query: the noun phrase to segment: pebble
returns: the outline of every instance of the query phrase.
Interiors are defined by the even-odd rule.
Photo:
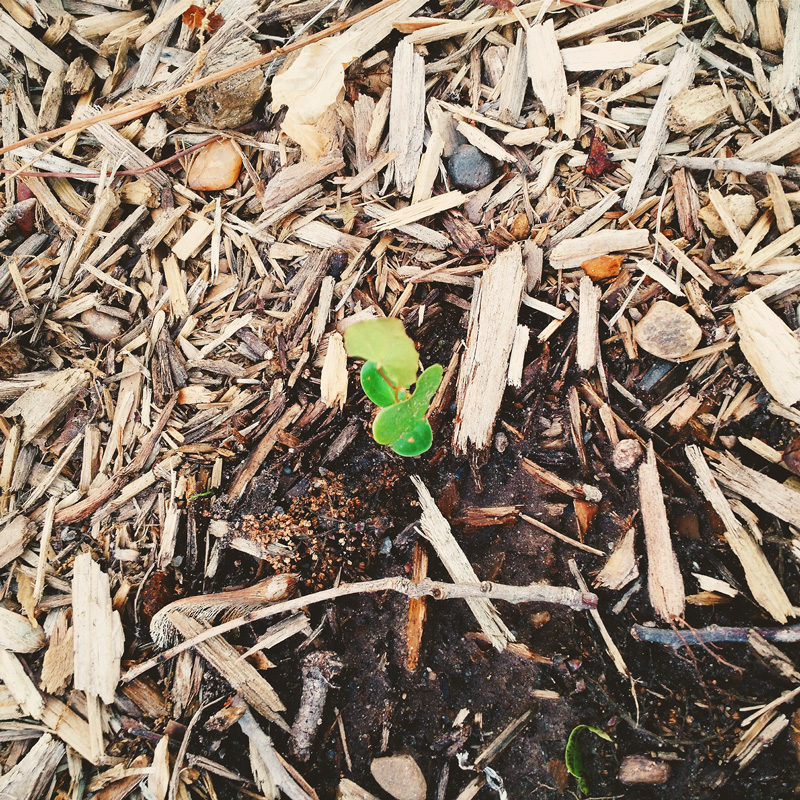
[[[410,755],[396,755],[374,759],[371,765],[371,771],[374,778],[381,788],[397,800],[425,800],[427,792],[427,784],[420,768]]]
[[[85,326],[88,333],[94,337],[103,341],[110,342],[122,335],[123,329],[122,321],[115,317],[93,309],[88,309],[81,314],[81,321]]]
[[[634,330],[634,337],[638,345],[650,354],[663,359],[675,359],[687,355],[696,349],[702,338],[702,330],[693,317],[683,309],[668,301],[656,301]]]
[[[612,456],[614,467],[620,471],[625,472],[637,466],[641,460],[643,455],[643,449],[640,443],[635,439],[623,439],[618,442],[614,448]]]
[[[476,147],[470,144],[461,144],[453,154],[448,161],[448,172],[451,180],[457,188],[471,191],[483,188],[493,180],[495,171],[493,163],[489,157]]]
[[[190,167],[187,176],[187,183],[190,188],[197,191],[218,191],[230,188],[237,182],[242,165],[242,160],[240,154],[231,141],[226,139],[214,142],[200,150]]]
[[[628,755],[623,758],[618,771],[618,780],[625,785],[657,785],[666,783],[671,773],[671,765],[666,762],[653,759],[640,755]]]

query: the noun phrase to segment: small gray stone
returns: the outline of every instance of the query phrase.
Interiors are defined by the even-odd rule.
[[[457,188],[471,191],[483,188],[491,182],[495,176],[494,164],[489,157],[476,147],[470,144],[461,144],[453,154],[448,161],[448,172],[451,180]]]
[[[81,321],[85,326],[87,331],[94,337],[107,342],[113,341],[122,335],[123,329],[122,322],[117,318],[94,309],[88,309],[81,314]]]
[[[371,765],[372,775],[381,788],[397,800],[425,800],[427,792],[427,785],[421,770],[412,757],[408,755],[397,755],[374,759]]]

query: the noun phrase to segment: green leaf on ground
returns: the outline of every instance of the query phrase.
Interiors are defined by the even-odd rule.
[[[585,730],[591,732],[608,741],[612,741],[611,737],[605,732],[595,727],[583,724],[574,727],[568,738],[565,753],[565,762],[569,773],[576,778],[580,792],[586,795],[590,794],[590,789],[586,780],[584,773],[583,759],[579,744],[579,736]]]

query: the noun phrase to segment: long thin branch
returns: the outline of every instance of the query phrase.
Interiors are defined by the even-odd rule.
[[[632,627],[631,632],[632,636],[641,641],[666,645],[676,649],[693,645],[702,645],[713,642],[740,643],[747,643],[750,628],[713,625],[698,629],[679,630],[650,627],[637,624]],[[800,643],[800,623],[791,626],[768,628],[757,628],[755,629],[765,640],[781,643]]]
[[[340,597],[358,594],[393,591],[411,598],[430,596],[437,600],[448,599],[465,599],[478,597],[517,604],[531,602],[544,602],[565,605],[575,610],[595,609],[599,600],[595,594],[566,587],[537,583],[526,586],[514,586],[486,582],[476,585],[446,583],[427,579],[418,583],[402,577],[390,577],[356,584],[343,584],[337,587],[274,604],[216,626],[161,653],[157,656],[129,670],[121,679],[123,683],[127,683],[154,667],[206,640],[236,629],[244,625],[282,613],[293,611]]]
[[[269,52],[198,79],[134,104],[105,112],[87,119],[75,120],[61,127],[38,133],[4,147],[0,147],[0,155],[29,144],[85,129],[98,122],[112,122],[116,124],[129,121],[159,108],[166,102],[174,98],[220,82],[236,74],[268,63],[342,31],[363,20],[395,4],[398,0],[382,0],[382,1],[349,18],[316,33],[283,47],[279,47]]]

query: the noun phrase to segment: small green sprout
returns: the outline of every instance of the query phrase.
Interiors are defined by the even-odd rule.
[[[574,727],[568,738],[565,753],[565,762],[568,772],[576,778],[579,790],[582,794],[586,795],[590,794],[590,789],[584,774],[583,760],[578,739],[580,735],[584,730],[592,732],[601,738],[610,742],[612,741],[611,737],[605,732],[595,727],[583,724]]]
[[[373,422],[373,437],[377,443],[391,446],[396,453],[405,456],[416,456],[428,450],[432,443],[432,431],[426,417],[430,403],[442,380],[443,370],[440,364],[432,365],[418,375],[418,354],[413,341],[406,333],[402,322],[394,318],[382,318],[355,323],[345,331],[345,348],[350,356],[367,360],[361,370],[361,383],[367,397],[382,408]],[[416,384],[415,391],[409,388]]]

